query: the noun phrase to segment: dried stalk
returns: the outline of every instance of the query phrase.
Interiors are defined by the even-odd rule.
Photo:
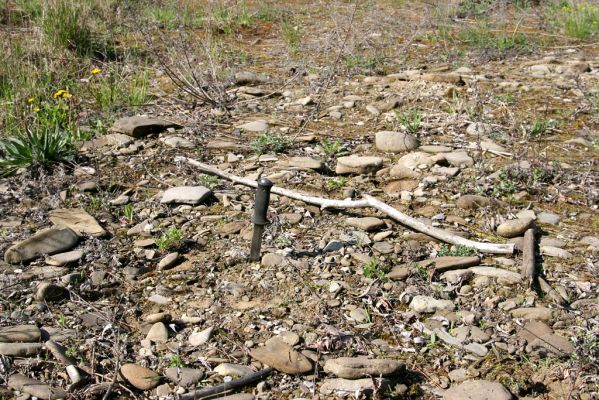
[[[535,237],[533,229],[528,229],[525,233],[522,245],[523,259],[521,271],[521,275],[526,282],[528,282],[528,286],[531,287],[533,283],[535,275]]]
[[[474,248],[484,253],[503,254],[512,254],[514,249],[514,244],[503,244],[476,242],[451,233],[425,224],[403,213],[381,201],[369,195],[364,195],[363,199],[357,200],[346,199],[344,200],[336,200],[306,195],[284,188],[273,186],[270,193],[272,193],[311,204],[319,205],[322,209],[331,208],[339,209],[350,208],[373,208],[401,223],[415,230],[447,243],[466,246]],[[233,175],[212,166],[187,157],[176,157],[174,162],[185,162],[196,167],[203,172],[221,177],[236,183],[255,188],[257,186],[257,182],[253,180]]]

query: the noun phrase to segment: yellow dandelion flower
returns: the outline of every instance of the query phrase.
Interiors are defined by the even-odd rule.
[[[40,111],[40,108],[38,107],[36,107],[32,110],[37,113]]]
[[[33,103],[35,100],[36,99],[32,97],[28,99],[28,103]]]
[[[96,75],[102,72],[102,70],[98,68],[94,68],[91,70],[91,74],[94,75]]]
[[[62,89],[59,89],[61,90],[56,91],[53,96],[56,99],[63,96],[63,92],[64,94],[66,91]]]

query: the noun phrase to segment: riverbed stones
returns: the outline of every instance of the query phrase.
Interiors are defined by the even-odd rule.
[[[179,253],[177,252],[173,252],[168,254],[159,262],[157,267],[159,271],[166,270],[172,268],[177,262],[179,258]]]
[[[13,374],[8,379],[7,386],[20,392],[26,393],[39,399],[47,400],[51,399],[52,400],[65,399],[69,397],[68,393],[60,388],[56,388],[37,380],[21,374]]]
[[[416,137],[408,133],[389,131],[378,131],[375,136],[375,144],[378,150],[384,152],[399,153],[414,150],[419,146],[419,142]]]
[[[530,228],[531,225],[534,220],[531,218],[521,218],[509,220],[501,224],[497,227],[497,234],[503,237],[508,238],[512,238],[523,235],[526,230]]]
[[[161,119],[142,116],[133,116],[129,117],[124,117],[116,121],[109,131],[120,133],[136,138],[141,138],[153,134],[159,133],[168,129],[169,128],[181,128],[181,125]]]
[[[341,175],[348,174],[365,174],[374,173],[383,167],[383,158],[372,156],[364,156],[350,155],[352,156],[340,157],[337,160],[336,173]]]
[[[41,351],[42,347],[42,343],[6,343],[0,342],[0,355],[20,357],[29,357],[37,355]]]
[[[165,191],[160,201],[163,204],[180,204],[197,205],[211,195],[211,190],[203,186],[180,186],[170,188]]]
[[[12,246],[5,252],[4,257],[5,262],[12,264],[17,264],[27,262],[47,254],[53,254],[69,250],[77,244],[79,237],[72,229],[64,227],[55,227],[41,230],[31,237]]]
[[[498,203],[493,199],[484,196],[478,195],[462,195],[457,199],[456,206],[459,208],[470,210],[474,210],[480,208],[494,206]]]
[[[145,391],[146,390],[150,390],[156,387],[160,382],[160,375],[152,370],[136,364],[128,363],[121,366],[120,373],[124,379],[137,389]]]
[[[369,396],[375,392],[384,392],[390,389],[391,385],[389,380],[384,378],[366,378],[353,380],[341,378],[326,378],[320,388],[320,393],[323,395],[337,395],[344,397],[358,393],[359,393]]]
[[[75,250],[67,252],[55,254],[48,257],[45,259],[46,264],[53,266],[62,266],[72,264],[78,262],[83,256],[83,251],[79,250]]]
[[[156,343],[165,343],[168,339],[168,329],[163,322],[155,322],[151,327],[146,336],[146,339]]]
[[[511,311],[512,317],[517,318],[521,318],[529,320],[535,320],[548,321],[552,320],[553,316],[553,310],[545,307],[525,307],[523,308],[518,308]]]
[[[239,377],[244,376],[253,372],[252,368],[244,365],[239,364],[227,363],[222,363],[215,367],[213,371],[222,376],[237,376]]]
[[[165,370],[165,376],[172,382],[182,387],[187,388],[195,386],[204,376],[205,373],[203,369],[199,369],[180,367],[170,367]]]
[[[307,357],[293,349],[294,348],[277,338],[276,337],[275,339],[269,340],[265,346],[256,348],[251,351],[250,354],[253,358],[282,372],[294,375],[306,373],[312,370],[312,363]]]
[[[269,129],[269,125],[267,121],[265,120],[256,120],[254,121],[248,122],[241,125],[237,126],[237,128],[245,131],[254,132],[264,132],[268,130]]]
[[[105,229],[101,227],[94,217],[81,208],[76,208],[72,209],[56,209],[49,212],[49,218],[51,222],[58,226],[68,227],[80,235],[88,235],[98,237],[105,235],[106,233]]]
[[[39,342],[41,338],[41,331],[37,326],[33,325],[18,325],[14,326],[0,327],[0,342],[8,343],[21,342],[27,342],[32,343]]]
[[[49,282],[42,282],[37,285],[35,295],[35,300],[43,302],[57,302],[65,299],[69,297],[69,290],[62,286]]]
[[[342,358],[331,359],[327,360],[324,366],[324,371],[337,377],[349,379],[357,379],[372,376],[376,377],[381,376],[388,376],[397,374],[401,372],[405,369],[405,364],[396,360],[386,359],[370,359],[363,357],[340,357]]]
[[[421,313],[431,313],[444,310],[451,311],[455,309],[455,306],[453,302],[449,300],[442,300],[436,299],[430,296],[420,295],[416,295],[410,303],[410,308],[414,311]]]
[[[379,218],[373,217],[362,217],[360,218],[349,218],[345,221],[348,225],[364,231],[369,232],[377,230],[386,226],[385,222]]]
[[[443,400],[510,400],[513,398],[511,394],[501,383],[484,380],[473,380],[469,381],[466,381],[450,388],[443,395]]]

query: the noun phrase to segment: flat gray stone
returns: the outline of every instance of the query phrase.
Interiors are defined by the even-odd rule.
[[[63,227],[47,228],[39,231],[33,236],[12,246],[5,252],[4,257],[5,262],[12,264],[17,264],[27,262],[44,255],[62,252],[70,249],[77,244],[79,237],[72,229]]]
[[[362,217],[360,218],[349,218],[345,221],[348,225],[367,232],[373,231],[382,228],[386,226],[385,222],[379,218],[373,217]]]
[[[121,133],[135,138],[139,138],[164,131],[169,128],[181,128],[181,125],[161,119],[141,116],[134,116],[130,117],[125,117],[116,121],[110,129],[113,132]]]
[[[193,387],[204,377],[205,373],[203,369],[182,368],[173,367],[165,369],[165,376],[172,382],[176,384],[185,388]]]
[[[132,386],[140,390],[149,390],[155,388],[160,382],[160,375],[149,369],[136,364],[129,363],[121,366],[120,373]]]
[[[163,322],[157,322],[152,325],[145,338],[156,343],[163,343],[168,341],[168,329]]]
[[[222,363],[215,367],[213,371],[222,376],[237,376],[241,377],[254,372],[250,367],[244,365],[229,363]]]
[[[517,218],[519,219],[509,220],[501,224],[497,228],[497,234],[503,237],[510,238],[523,235],[530,227],[533,221],[533,218]]]
[[[445,391],[443,395],[443,400],[510,400],[513,398],[511,394],[501,383],[484,380],[473,380],[469,381],[466,381]]]
[[[304,355],[296,351],[290,346],[279,339],[274,340],[269,340],[265,346],[253,349],[250,353],[251,357],[282,372],[290,374],[301,374],[309,372],[313,369],[312,362]]]
[[[166,270],[173,267],[177,262],[179,258],[179,254],[178,252],[174,252],[166,255],[158,264],[158,270]]]
[[[32,343],[39,342],[41,338],[41,331],[37,326],[33,325],[18,325],[14,326],[0,327],[0,342],[8,343],[21,342],[25,342]]]
[[[384,392],[390,389],[390,380],[383,378],[379,378],[373,377],[353,380],[341,378],[326,378],[320,388],[320,393],[323,395],[336,395],[344,397],[360,393],[369,396],[376,392]]]
[[[512,317],[517,318],[521,318],[529,320],[551,321],[554,317],[553,310],[545,307],[526,307],[512,310],[511,313]]]
[[[352,156],[340,157],[337,159],[336,174],[365,174],[374,173],[383,167],[383,159],[379,157],[369,156],[364,156],[350,155]]]
[[[459,208],[471,210],[486,207],[495,206],[499,203],[495,200],[484,196],[478,195],[463,195],[456,201],[456,206]]]
[[[49,265],[56,266],[62,266],[78,262],[83,256],[83,251],[79,250],[73,250],[73,251],[62,253],[55,254],[46,258],[45,262]]]
[[[69,398],[68,393],[59,388],[54,388],[42,382],[21,374],[13,374],[8,379],[7,386],[20,392],[26,393],[34,397],[45,400],[49,399],[56,400]]]
[[[160,202],[163,204],[183,204],[196,205],[200,203],[212,193],[210,189],[202,186],[181,186],[167,189],[164,193]]]
[[[163,143],[168,146],[172,148],[195,148],[195,144],[189,140],[184,138],[180,136],[172,135],[174,136],[169,136],[165,138],[164,137]]]
[[[419,145],[418,139],[414,136],[408,133],[389,131],[378,131],[375,136],[375,144],[378,150],[385,152],[397,153],[409,151],[416,149]]]
[[[237,126],[238,130],[239,129],[252,132],[263,132],[268,130],[269,129],[269,125],[267,121],[263,120],[258,120],[250,122]]]
[[[443,156],[447,162],[451,165],[455,167],[468,167],[474,165],[474,160],[464,151],[453,151],[455,152],[443,153]]]
[[[331,359],[327,360],[324,366],[324,372],[332,374],[340,378],[355,379],[373,376],[375,377],[395,375],[401,372],[405,369],[405,364],[399,361],[388,359],[370,359],[363,357],[340,357],[342,358]]]
[[[68,227],[80,235],[90,235],[96,237],[104,236],[107,232],[98,223],[94,217],[81,208],[77,208],[75,209],[56,209],[49,212],[49,218],[51,222],[58,226]]]
[[[29,357],[37,355],[41,351],[42,347],[42,343],[8,343],[0,342],[0,355],[20,357]]]
[[[421,313],[430,313],[438,311],[446,310],[451,311],[455,309],[455,306],[453,302],[449,300],[439,300],[429,296],[421,295],[416,295],[412,300],[410,304],[410,308],[414,311]]]

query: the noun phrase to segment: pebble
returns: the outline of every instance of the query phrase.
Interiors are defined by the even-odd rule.
[[[7,386],[15,390],[26,393],[39,399],[53,399],[51,400],[65,399],[69,398],[68,393],[59,388],[54,388],[40,381],[21,374],[13,374],[8,379]]]
[[[503,237],[507,238],[511,238],[523,235],[526,230],[529,229],[533,221],[533,218],[524,218],[520,219],[516,219],[507,221],[501,224],[497,228],[497,234]]]
[[[276,370],[293,375],[306,373],[312,370],[312,362],[304,355],[296,351],[290,346],[279,339],[275,339],[273,340],[269,340],[263,347],[259,347],[251,350],[250,355],[257,360],[276,369]]]
[[[163,194],[160,202],[163,204],[183,204],[196,205],[200,203],[205,199],[212,194],[211,190],[202,186],[180,186],[167,189]]]
[[[445,391],[443,395],[443,400],[465,400],[469,399],[484,400],[510,400],[513,398],[511,394],[501,383],[484,380],[472,380],[470,381],[466,381]]]
[[[149,390],[154,388],[160,384],[160,375],[150,369],[140,366],[140,365],[128,363],[121,366],[120,371],[121,375],[134,387],[140,390]]]
[[[375,144],[378,150],[384,152],[399,153],[413,150],[419,147],[419,141],[415,136],[408,133],[388,131],[378,131],[375,136]]]
[[[239,377],[244,376],[253,372],[252,368],[244,365],[229,363],[222,363],[213,369],[215,372],[222,376],[234,376]]]
[[[145,338],[156,343],[163,343],[168,341],[168,329],[163,322],[157,322],[152,325]]]
[[[324,372],[332,374],[340,378],[355,379],[371,376],[388,376],[397,374],[401,372],[405,369],[405,364],[396,360],[386,359],[370,359],[363,357],[340,357],[342,358],[331,359],[327,360],[324,366]]]
[[[57,209],[49,211],[49,218],[52,223],[58,226],[69,228],[81,236],[88,235],[95,237],[100,237],[106,235],[106,229],[102,228],[95,218],[82,208],[75,208],[73,209]]]
[[[132,116],[122,118],[116,121],[110,129],[110,131],[127,135],[136,138],[141,138],[153,134],[159,133],[168,129],[169,128],[181,128],[181,125],[171,122],[156,118],[151,118],[143,116]]]
[[[390,381],[384,378],[379,378],[374,377],[370,378],[357,379],[353,380],[341,378],[326,378],[320,388],[320,393],[323,395],[338,395],[342,397],[346,397],[358,393],[370,396],[376,392],[384,392],[390,389],[391,385]]]
[[[497,202],[493,199],[484,196],[476,195],[461,195],[456,202],[456,207],[469,210],[498,205]]]
[[[350,155],[352,156],[340,157],[337,160],[337,164],[335,172],[338,174],[365,174],[374,173],[383,167],[383,159],[379,157],[369,156],[362,156]]]
[[[545,353],[550,353],[562,356],[570,355],[575,352],[575,348],[569,340],[561,336],[551,333],[546,333],[538,337],[537,337],[531,341],[526,348],[526,352],[534,352],[541,353],[541,355],[545,355]]]
[[[205,374],[204,370],[200,369],[187,368],[181,367],[170,367],[165,370],[165,376],[172,382],[185,388],[189,388],[194,386],[203,378]]]
[[[239,129],[252,132],[264,132],[268,130],[269,129],[269,125],[267,121],[263,120],[256,120],[237,126],[238,130]]]
[[[37,326],[33,325],[18,325],[14,326],[0,327],[0,342],[8,343],[21,342],[25,342],[32,343],[39,342],[41,338],[41,331]]]
[[[74,250],[72,251],[63,253],[55,254],[46,258],[45,262],[49,265],[56,266],[62,266],[75,263],[79,261],[83,256],[83,251],[79,250]]]
[[[363,217],[361,218],[349,218],[345,221],[348,225],[364,231],[369,232],[377,230],[381,228],[386,227],[386,225],[384,221],[378,218],[374,217]]]
[[[190,345],[195,346],[200,346],[206,343],[210,340],[214,327],[211,326],[201,331],[197,332],[193,332],[189,337],[189,341]]]
[[[53,254],[69,250],[77,244],[79,237],[76,232],[71,229],[63,227],[55,227],[41,230],[31,237],[8,248],[3,256],[6,263],[13,264],[18,264],[27,262],[47,254]]]
[[[173,267],[177,262],[179,258],[179,254],[178,252],[174,252],[166,255],[158,264],[158,270],[166,270]]]
[[[413,311],[421,313],[430,313],[444,310],[451,311],[455,309],[455,306],[453,302],[449,300],[439,300],[429,296],[421,295],[416,295],[410,303],[410,307]]]
[[[555,225],[559,224],[559,223],[561,219],[559,215],[552,213],[544,212],[542,212],[538,214],[537,218],[537,222],[540,224]]]
[[[541,247],[540,245],[540,251],[542,255],[552,257],[565,259],[569,259],[574,257],[574,255],[568,251],[564,249],[562,249],[558,247],[546,245],[542,245]]]
[[[37,355],[41,351],[42,347],[42,343],[6,343],[0,342],[0,355],[22,357],[29,357]]]
[[[536,320],[549,321],[553,319],[553,310],[548,308],[542,307],[526,307],[512,310],[511,313],[512,317],[517,318],[521,318],[531,320]]]

